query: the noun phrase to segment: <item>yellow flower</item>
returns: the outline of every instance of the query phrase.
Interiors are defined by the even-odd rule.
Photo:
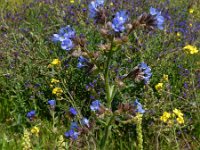
[[[52,78],[51,81],[51,83],[59,83],[60,81],[56,79]]]
[[[184,124],[184,120],[183,117],[179,117],[175,120],[180,124]]]
[[[167,82],[168,82],[168,75],[164,74],[163,75],[163,80]]]
[[[187,53],[193,54],[198,53],[197,47],[191,45],[187,45],[182,49]]]
[[[74,3],[75,1],[74,0],[70,0],[70,3]]]
[[[52,91],[52,93],[58,96],[60,96],[63,92],[63,90],[61,88],[57,87],[55,87]]]
[[[176,37],[178,37],[182,36],[181,35],[180,31],[179,33],[178,31],[176,35],[178,36]]]
[[[39,130],[39,128],[35,126],[31,129],[31,133],[36,135],[37,136],[38,136]]]
[[[110,6],[113,6],[113,2],[112,3],[111,1]]]
[[[61,63],[62,62],[58,59],[54,59],[51,63],[51,65],[60,65]]]
[[[175,114],[179,117],[183,117],[183,113],[178,109],[174,109],[173,112]]]
[[[194,11],[194,9],[190,8],[189,11],[189,12],[191,15]]]
[[[155,85],[155,89],[158,91],[162,90],[163,86],[163,83],[157,83],[159,84]]]
[[[171,114],[165,111],[161,117],[160,116],[160,120],[166,123],[167,121],[171,116]]]
[[[193,25],[194,24],[190,23],[189,26],[192,27]]]

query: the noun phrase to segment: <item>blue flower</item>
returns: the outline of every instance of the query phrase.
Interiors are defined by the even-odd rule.
[[[77,114],[77,112],[75,108],[71,107],[70,106],[69,112],[74,116],[78,115]]]
[[[98,111],[100,108],[100,104],[99,100],[95,100],[95,102],[94,100],[90,106],[90,109],[93,111]]]
[[[128,18],[127,11],[123,11],[125,10],[121,11],[120,11],[116,13],[114,18],[112,22],[112,27],[115,32],[122,32],[126,29],[125,28],[124,24],[127,22]]]
[[[87,64],[89,61],[85,58],[82,56],[81,55],[78,59],[77,69],[78,67],[79,69],[83,67],[87,66]]]
[[[75,37],[76,33],[74,29],[69,25],[64,28],[61,28],[59,32],[62,33],[65,38],[73,39]]]
[[[35,117],[36,112],[37,111],[33,110],[27,113],[27,117],[31,120]]]
[[[82,56],[81,55],[78,59],[78,61],[82,63],[87,62],[88,62],[88,60]]]
[[[61,39],[62,35],[57,34],[53,34],[52,41],[56,43],[57,42],[61,41]]]
[[[64,134],[66,138],[70,138],[74,140],[77,140],[79,133],[74,131],[75,130],[71,129],[68,131],[64,133],[66,134]]]
[[[162,13],[156,9],[152,7],[150,9],[150,14],[154,16],[155,16],[157,24],[157,27],[161,30],[163,30],[164,17],[160,14]]]
[[[78,126],[77,122],[71,122],[70,129],[74,129],[73,130],[78,128]]]
[[[82,124],[83,125],[87,125],[85,126],[89,127],[89,120],[87,118],[83,118],[81,122]]]
[[[136,112],[143,113],[141,114],[145,113],[145,111],[142,107],[141,103],[139,103],[137,99],[136,99],[134,103],[134,104],[137,108]]]
[[[104,3],[104,0],[94,0],[96,1],[92,1],[89,5],[89,17],[95,19],[97,16],[99,12],[99,9],[103,7]]]
[[[147,66],[147,64],[143,62],[137,66],[142,70],[143,75],[143,79],[146,85],[148,83],[152,75],[151,70],[151,68]]]
[[[76,33],[74,29],[69,25],[65,27],[60,29],[58,34],[53,34],[52,41],[55,42],[59,42],[60,40],[60,42],[64,40],[66,38],[70,39],[74,38]]]
[[[67,38],[63,39],[62,38],[61,47],[61,48],[68,51],[72,49],[74,46],[74,45],[71,39]]]
[[[49,100],[48,103],[50,106],[55,106],[56,105],[56,101],[54,100]]]

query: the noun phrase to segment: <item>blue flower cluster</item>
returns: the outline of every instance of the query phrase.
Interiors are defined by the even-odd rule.
[[[96,1],[92,1],[89,5],[89,17],[95,19],[97,16],[100,8],[102,8],[104,4],[104,0],[94,0]]]
[[[78,67],[79,69],[84,67],[88,65],[87,64],[89,61],[85,58],[82,56],[81,55],[78,59],[77,69]]]
[[[76,122],[71,122],[70,129],[69,131],[65,132],[65,134],[64,134],[66,138],[71,138],[73,140],[77,140],[80,133],[78,132],[77,131],[79,127],[78,128],[78,123]],[[89,127],[89,120],[87,118],[83,118],[81,121],[81,123],[84,127],[85,126]]]
[[[142,107],[141,102],[140,104],[137,98],[134,103],[134,104],[137,108],[136,112],[144,114],[142,113],[145,113],[145,111]]]
[[[66,138],[71,138],[73,140],[77,140],[78,138],[79,133],[74,130],[75,129],[71,129],[68,131],[64,133],[66,134],[64,134]]]
[[[124,25],[127,21],[128,20],[128,16],[127,11],[122,10],[122,11],[117,12],[115,15],[114,19],[112,21],[112,27],[115,32],[123,32],[125,30],[125,26]]]
[[[50,106],[54,106],[55,108],[56,102],[55,100],[49,100],[48,103]]]
[[[69,25],[65,27],[60,29],[58,34],[53,34],[52,41],[55,42],[61,42],[61,48],[68,51],[70,50],[74,47],[74,43],[73,43],[72,39],[75,38],[76,33],[74,29]]]
[[[93,111],[98,111],[100,108],[100,101],[99,100],[95,100],[95,102],[94,100],[90,106],[90,109]]]
[[[77,112],[75,108],[71,107],[69,109],[70,114],[74,116],[78,115],[77,114]]]
[[[48,103],[49,104],[51,109],[55,109],[56,101],[54,100],[49,100]]]
[[[89,127],[90,125],[89,124],[89,120],[87,118],[83,118],[81,122],[81,124],[86,126]]]
[[[28,118],[32,121],[34,118],[36,114],[36,111],[35,110],[31,110],[31,111],[27,113],[27,118]]]
[[[148,83],[152,75],[151,70],[151,68],[147,66],[147,64],[143,62],[142,63],[138,65],[138,66],[142,72],[143,76],[143,79],[146,85]]]
[[[78,125],[77,122],[71,122],[70,129],[78,129]]]
[[[163,28],[164,18],[161,14],[161,12],[156,9],[152,7],[150,9],[150,14],[154,16],[155,16],[157,24],[157,27],[161,30],[163,30],[164,26]]]

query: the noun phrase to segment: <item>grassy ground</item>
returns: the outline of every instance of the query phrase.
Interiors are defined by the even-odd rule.
[[[90,105],[93,99],[99,99],[104,106],[108,107],[106,102],[104,86],[102,76],[98,77],[98,72],[88,73],[77,68],[77,58],[71,57],[71,54],[61,49],[59,44],[54,44],[51,39],[52,35],[58,32],[59,29],[67,25],[72,25],[75,29],[78,35],[82,33],[86,37],[88,44],[91,53],[97,51],[100,43],[103,44],[107,41],[98,33],[100,26],[93,24],[92,20],[88,20],[87,10],[89,1],[85,1],[72,3],[60,0],[56,1],[50,0],[44,1],[40,0],[36,1],[0,1],[0,4],[0,79],[0,149],[4,150],[19,149],[98,149],[102,142],[107,128],[103,125],[109,121],[96,121],[95,115],[90,110]],[[144,149],[160,149],[164,150],[181,149],[189,149],[198,150],[200,147],[200,120],[199,116],[200,100],[200,52],[192,55],[183,51],[183,47],[189,44],[195,46],[199,49],[200,45],[200,20],[199,1],[188,2],[187,0],[175,1],[142,1],[130,0],[129,2],[123,1],[107,1],[108,11],[113,14],[122,8],[130,10],[130,16],[134,19],[144,12],[149,12],[150,5],[160,9],[165,18],[164,30],[157,30],[153,32],[138,30],[131,34],[126,46],[120,48],[112,57],[112,62],[110,68],[113,83],[116,81],[115,76],[129,73],[137,64],[144,61],[151,67],[153,75],[150,82],[146,87],[142,84],[133,83],[131,80],[124,81],[125,87],[115,95],[112,105],[113,112],[119,103],[133,103],[137,97],[146,111],[143,117],[142,127],[143,135],[143,145]],[[135,124],[119,124],[117,118],[110,129],[110,135],[106,140],[106,149],[135,149],[138,147],[137,128]],[[87,134],[75,141],[65,138],[64,133],[69,130],[71,121],[80,121],[83,115],[89,119],[94,128],[90,129]],[[183,113],[184,123],[180,124],[176,121],[176,116],[172,115],[175,108],[177,108]],[[76,107],[80,116],[73,118],[67,114],[70,106]],[[161,121],[160,118],[165,111],[171,113],[171,123]],[[61,67],[48,67],[55,58],[61,59]],[[29,120],[26,115],[31,110],[36,110],[36,117],[33,122]],[[60,87],[64,91],[61,97],[51,93],[55,87]],[[48,104],[49,99],[56,99],[56,108],[53,112]],[[99,57],[98,60],[102,69],[106,56]],[[96,79],[95,87],[85,88]],[[160,91],[156,87],[157,83],[163,83]],[[58,79],[59,83],[51,83],[52,78]],[[35,132],[34,127],[38,127],[39,133]],[[162,76],[168,75],[168,80]],[[118,70],[118,74],[114,71]]]

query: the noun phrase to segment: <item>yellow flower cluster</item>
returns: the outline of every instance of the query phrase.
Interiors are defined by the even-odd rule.
[[[32,150],[31,142],[30,137],[30,132],[29,134],[28,130],[25,129],[24,132],[22,140],[22,144],[23,150]]]
[[[195,9],[190,8],[189,11],[190,14],[193,14],[194,10]]]
[[[56,94],[54,95],[59,96],[63,93],[63,90],[61,88],[57,87],[56,87],[52,90],[52,94]]]
[[[71,2],[72,4],[76,2],[74,0],[70,0],[70,4]]]
[[[162,80],[166,82],[168,82],[168,75],[164,74],[163,75]]]
[[[53,87],[53,84],[56,84],[60,82],[60,81],[54,78],[52,78],[51,81],[50,87]]]
[[[193,54],[198,53],[197,47],[190,45],[186,45],[183,49],[186,53]]]
[[[176,35],[177,40],[180,41],[181,41],[181,33],[179,32],[177,32]]]
[[[39,128],[35,126],[31,129],[31,133],[36,135],[37,137],[39,134]]]
[[[163,90],[164,86],[165,83],[169,81],[168,76],[169,75],[163,74],[163,77],[161,78],[159,83],[155,85],[155,89],[159,92],[161,92]]]
[[[53,59],[53,60],[47,67],[47,68],[51,68],[53,66],[57,66],[61,65],[61,61],[58,59]]]
[[[180,34],[182,33],[178,32],[176,33],[177,37],[180,37],[182,35]]]
[[[51,81],[52,84],[55,84],[61,82],[59,80],[52,78]]]
[[[61,63],[62,62],[58,59],[54,59],[51,63],[51,65],[60,65]]]
[[[166,123],[171,116],[171,113],[169,113],[165,111],[161,117],[160,116],[160,120]]]
[[[163,86],[163,83],[159,83],[155,85],[155,88],[158,92],[162,90]]]
[[[177,117],[176,120],[179,124],[184,124],[183,113],[179,110],[178,109],[174,109],[173,112]]]
[[[160,116],[160,120],[164,122],[164,123],[173,124],[173,120],[170,120],[170,118],[174,119],[172,118],[176,117],[176,120],[178,124],[184,124],[184,121],[183,114],[180,110],[176,109],[174,109],[173,112],[173,114],[170,113],[165,111],[161,117]]]

